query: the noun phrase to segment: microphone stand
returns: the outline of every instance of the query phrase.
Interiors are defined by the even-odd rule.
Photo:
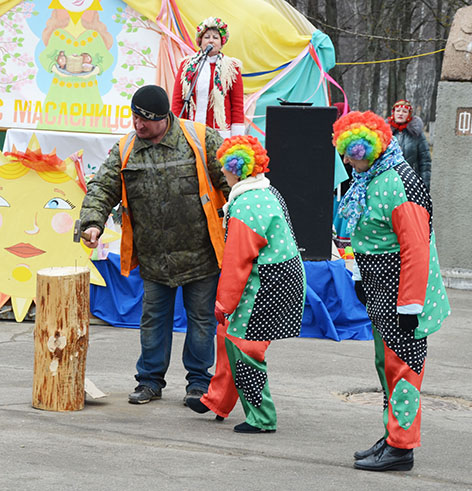
[[[201,71],[201,69],[207,58],[209,53],[213,47],[212,47],[208,51],[208,47],[203,53],[203,55],[198,64],[193,81],[184,99],[183,106],[179,115],[179,119],[181,118],[186,108],[187,110],[187,115],[189,115],[190,105],[190,100],[194,89]]]

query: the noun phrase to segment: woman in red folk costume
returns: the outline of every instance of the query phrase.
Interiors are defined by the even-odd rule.
[[[172,111],[175,115],[203,123],[218,130],[223,138],[244,134],[244,109],[243,86],[241,71],[241,62],[237,59],[223,55],[220,51],[228,40],[229,36],[228,26],[220,18],[210,17],[199,24],[197,28],[196,40],[201,49],[193,55],[184,58],[179,68],[175,81],[172,104]],[[181,113],[184,106],[186,97],[190,89],[200,63],[209,45],[213,46],[200,69],[200,73],[188,107]]]

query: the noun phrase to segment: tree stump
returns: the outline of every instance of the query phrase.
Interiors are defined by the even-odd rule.
[[[89,295],[90,273],[88,269],[83,267],[45,268],[37,272],[36,315],[34,342],[35,351],[34,356],[33,407],[40,409],[54,411],[71,411],[83,409],[85,398],[84,385],[89,333]]]

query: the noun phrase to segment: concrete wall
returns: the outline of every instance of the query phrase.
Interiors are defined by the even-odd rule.
[[[461,107],[472,108],[472,82],[460,82],[440,81],[438,89],[437,108],[433,154],[431,192],[433,203],[433,222],[436,235],[441,268],[447,277],[450,273],[457,276],[457,272],[462,273],[465,277],[472,276],[472,220],[471,216],[472,174],[472,133],[461,135],[456,135],[456,126],[457,108]]]

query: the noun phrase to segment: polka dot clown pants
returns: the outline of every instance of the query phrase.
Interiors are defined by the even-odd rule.
[[[241,401],[246,417],[246,422],[251,425],[266,430],[276,429],[276,413],[269,389],[267,375],[267,367],[265,359],[265,353],[271,341],[250,341],[234,337],[226,333],[226,327],[219,324],[217,328],[217,360],[215,374],[210,383],[208,393],[201,397],[201,401],[211,410],[221,417],[227,417],[236,404],[238,397]]]
[[[426,355],[426,338],[416,340],[413,332],[408,333],[396,331],[395,336],[389,336],[388,341],[385,341],[374,326],[373,330],[375,347],[375,363],[377,371],[384,393],[384,422],[386,430],[385,436],[389,445],[399,448],[408,449],[420,446],[421,405],[420,394]]]

